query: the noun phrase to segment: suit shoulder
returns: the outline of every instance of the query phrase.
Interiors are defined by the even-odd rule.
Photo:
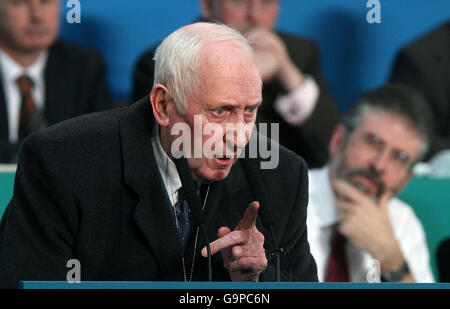
[[[139,55],[137,63],[147,63],[152,62],[153,64],[153,58],[155,54],[156,50],[156,46],[145,50]]]
[[[78,65],[82,65],[87,62],[94,62],[103,63],[103,60],[99,52],[95,50],[88,47],[73,43],[61,40],[57,40],[50,48],[50,54],[56,54],[61,57],[70,61],[76,61]]]
[[[275,141],[260,134],[258,135],[260,145],[270,145],[269,156],[265,153],[264,158],[261,154],[261,171],[268,176],[276,179],[280,177],[286,177],[294,181],[294,180],[298,179],[299,175],[305,175],[307,172],[307,165],[303,158],[298,155],[289,149],[281,145]]]
[[[94,145],[95,141],[103,139],[109,136],[118,135],[120,124],[120,120],[125,111],[126,107],[123,107],[106,111],[87,114],[66,120],[33,134],[25,140],[25,143],[45,143],[56,144],[60,143],[65,144],[72,144],[83,143]]]
[[[156,50],[157,46],[154,47],[146,50],[139,56],[137,61],[136,61],[134,69],[136,74],[136,71],[149,72],[147,73],[153,75],[154,65],[154,60],[153,60]]]
[[[400,53],[406,54],[413,55],[418,58],[423,58],[423,55],[427,55],[431,52],[432,54],[441,52],[442,53],[450,51],[450,41],[447,39],[450,35],[450,23],[447,23],[422,35],[418,38],[403,47]]]
[[[287,169],[292,168],[303,170],[303,169],[307,170],[307,165],[304,159],[289,149],[281,145],[280,146],[280,167],[284,169],[287,168]]]
[[[313,50],[317,49],[317,42],[313,39],[288,33],[286,32],[276,32],[285,43],[288,47],[291,46],[297,46],[295,47],[302,48],[313,49]]]
[[[291,58],[297,67],[306,73],[315,76],[316,73],[315,70],[319,55],[318,44],[313,40],[308,38],[296,36],[291,34],[281,33],[277,33],[281,39],[284,43]]]

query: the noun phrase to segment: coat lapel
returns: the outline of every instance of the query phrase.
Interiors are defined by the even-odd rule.
[[[121,122],[121,138],[123,157],[124,182],[139,196],[139,201],[135,209],[133,218],[141,231],[144,235],[155,256],[161,272],[165,276],[162,280],[182,280],[181,263],[182,245],[176,229],[173,215],[171,211],[170,204],[155,160],[151,143],[152,130],[151,111],[147,97],[132,105]]]

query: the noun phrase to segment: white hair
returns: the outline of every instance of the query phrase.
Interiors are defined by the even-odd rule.
[[[182,116],[186,113],[188,100],[193,97],[193,94],[199,91],[200,83],[199,57],[202,47],[208,44],[230,41],[254,55],[253,51],[246,39],[237,31],[223,24],[213,23],[200,22],[187,26],[183,27],[177,30],[164,39],[157,49],[154,58],[155,63],[154,84],[161,84],[168,88],[170,93],[174,100],[178,111]]]

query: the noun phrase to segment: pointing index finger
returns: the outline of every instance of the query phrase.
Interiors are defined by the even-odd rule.
[[[234,231],[225,233],[217,239],[210,243],[211,253],[212,255],[228,247],[232,246],[246,242],[248,238],[247,234],[242,232],[242,231],[251,229],[256,228],[256,221],[258,210],[260,206],[259,202],[253,201],[246,210],[243,217]],[[202,249],[202,255],[206,257],[207,255],[206,247]]]
[[[239,230],[251,229],[255,227],[257,216],[257,215],[260,205],[258,201],[253,201],[249,206],[245,212],[242,219],[236,229]]]

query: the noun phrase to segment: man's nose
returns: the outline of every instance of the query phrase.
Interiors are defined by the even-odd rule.
[[[42,20],[43,12],[43,10],[41,0],[31,0],[29,3],[29,7],[30,17],[32,21],[38,22]]]
[[[259,26],[260,22],[260,19],[262,11],[262,5],[260,0],[250,0],[248,4],[247,10],[247,14],[250,25],[251,24],[254,26]]]
[[[224,141],[227,147],[227,151],[232,151],[234,155],[238,153],[245,148],[249,140],[250,135],[253,128],[253,124],[246,124],[243,120],[241,121],[227,124],[225,130],[226,133],[224,137]]]
[[[385,149],[380,149],[374,156],[371,161],[371,166],[376,172],[382,174],[388,167],[389,169],[390,158],[390,154],[389,150],[384,148]]]

